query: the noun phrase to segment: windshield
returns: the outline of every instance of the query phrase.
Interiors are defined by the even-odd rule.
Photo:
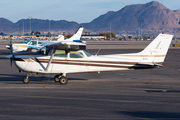
[[[38,41],[32,41],[27,44],[29,45],[36,46],[37,42]]]
[[[26,40],[28,41],[23,41],[21,42],[26,44],[31,40]]]
[[[82,53],[78,51],[70,51],[70,58],[83,58],[84,57]]]
[[[91,54],[85,51],[84,52],[88,58],[89,56],[90,58]]]

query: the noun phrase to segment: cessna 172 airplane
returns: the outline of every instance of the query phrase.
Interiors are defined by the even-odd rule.
[[[19,70],[27,73],[27,76],[23,78],[23,83],[27,84],[30,80],[29,77],[31,73],[54,74],[56,74],[53,81],[58,82],[62,85],[65,85],[69,82],[65,74],[72,73],[91,72],[110,71],[131,70],[163,67],[164,63],[164,60],[171,42],[174,35],[163,34],[159,34],[145,49],[140,52],[136,53],[124,54],[99,55],[92,55],[84,51],[87,45],[79,40],[71,41],[63,41],[45,46],[34,53],[30,52],[13,54],[8,56],[7,57],[13,60],[15,65]]]
[[[60,35],[56,38],[58,38],[57,41],[52,41],[36,40],[30,40],[26,43],[18,43],[8,44],[6,47],[6,48],[11,49],[12,49],[12,51],[13,53],[18,52],[26,51],[30,49],[36,49],[36,50],[40,48],[49,44],[51,44],[62,41],[67,40],[65,41],[80,40],[81,35],[83,31],[84,27],[80,26],[82,27],[79,27],[75,34],[70,38],[68,39],[64,39],[64,36],[62,35]]]

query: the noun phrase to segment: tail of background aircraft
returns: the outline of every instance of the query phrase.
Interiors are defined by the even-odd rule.
[[[57,41],[62,41],[66,40],[67,41],[80,40],[84,27],[82,26],[81,25],[72,37],[68,39],[64,39],[64,36],[63,35],[59,35]]]
[[[57,41],[63,41],[64,40],[64,36],[63,35],[59,35]]]
[[[75,40],[80,40],[84,27],[82,26],[80,26],[78,30],[76,32],[71,38],[67,39],[68,41]]]
[[[147,62],[148,64],[149,62],[152,63],[156,65],[163,66],[164,64],[164,60],[166,56],[168,50],[173,37],[173,35],[163,34],[159,34],[144,50],[139,53],[139,54],[141,57],[140,62],[145,63]]]

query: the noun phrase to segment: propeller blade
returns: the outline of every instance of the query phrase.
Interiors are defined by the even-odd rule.
[[[12,39],[10,39],[10,44],[12,44]]]
[[[12,68],[12,58],[10,58],[10,63]]]
[[[9,43],[10,47],[10,56],[13,52],[12,43],[12,39],[10,39],[10,45]]]
[[[10,56],[13,52],[12,43],[11,45],[10,43]]]
[[[12,39],[10,39],[10,54],[11,56],[13,52],[12,47]],[[10,62],[12,68],[12,62],[14,54],[11,58],[10,56]]]

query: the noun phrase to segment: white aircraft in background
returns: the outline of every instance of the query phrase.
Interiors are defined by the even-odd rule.
[[[57,38],[57,41],[61,41],[65,40],[63,35],[59,35]]]
[[[49,44],[58,43],[56,42],[65,41],[80,40],[80,38],[82,34],[84,27],[82,26],[80,26],[76,32],[72,37],[68,39],[64,39],[64,36],[63,35],[59,35],[57,41],[51,41],[35,40],[31,40],[26,43],[15,43],[7,45],[6,48],[11,49],[12,47],[12,53],[25,51],[29,51],[28,52],[32,50],[33,49],[38,50],[40,48]]]
[[[63,41],[49,45],[40,49],[35,53],[24,53],[14,54],[7,56],[9,58],[13,60],[15,65],[19,70],[27,73],[27,76],[23,78],[23,83],[29,83],[29,79],[30,73],[54,74],[56,74],[53,81],[58,82],[62,85],[67,85],[68,81],[66,74],[71,73],[93,72],[108,71],[113,71],[128,70],[154,68],[163,67],[165,58],[169,47],[173,37],[173,35],[163,34],[159,34],[145,49],[138,53],[122,54],[101,55],[95,56],[88,53],[83,50],[86,49],[86,44],[82,42],[78,41]]]

